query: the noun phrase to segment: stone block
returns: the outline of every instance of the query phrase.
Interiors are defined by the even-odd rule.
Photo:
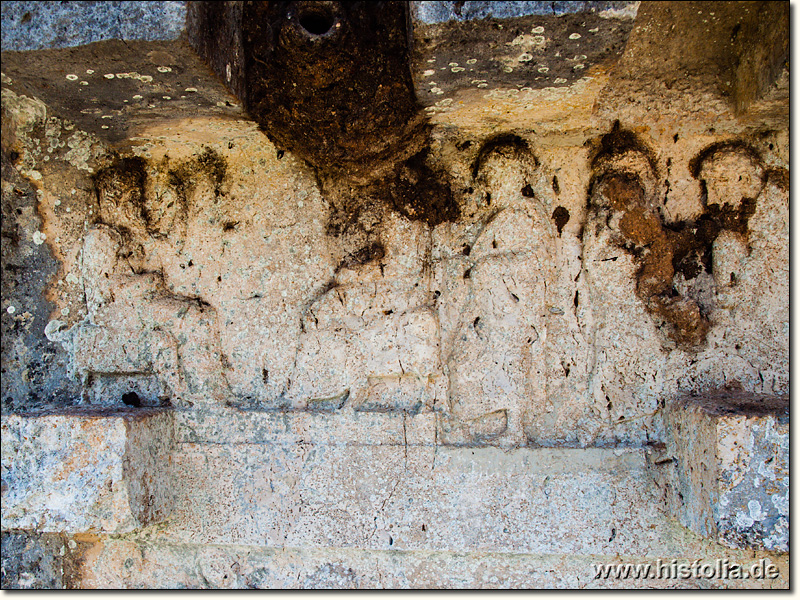
[[[674,472],[667,494],[673,511],[683,525],[703,536],[713,539],[730,548],[750,548],[788,553],[789,542],[789,397],[758,396],[741,393],[722,392],[717,394],[684,399],[668,408],[664,418],[668,433],[665,458],[652,462],[670,465]]]
[[[473,107],[499,101],[527,103],[564,97],[571,87],[578,90],[594,76],[613,66],[622,54],[636,18],[639,2],[412,2],[410,7],[412,47],[411,70],[418,99],[428,114],[463,113]]]
[[[172,413],[144,408],[135,412],[116,412],[76,409],[69,413],[29,415],[3,415],[2,420],[2,514],[3,528],[69,533],[124,533],[161,521],[172,509],[173,500],[168,468],[172,443]]]
[[[157,2],[153,1],[136,2],[126,1],[65,3],[17,1],[4,3],[2,10],[2,49],[16,51],[71,47],[109,39],[136,40],[176,40],[184,30],[186,14],[186,2],[180,1]]]

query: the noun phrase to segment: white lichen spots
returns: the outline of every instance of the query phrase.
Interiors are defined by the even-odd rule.
[[[513,72],[513,68],[508,66],[507,66],[502,69],[502,70],[507,73],[509,73]]]
[[[38,245],[42,245],[46,239],[46,234],[45,234],[41,232],[38,231],[34,232],[32,237],[34,244]]]
[[[563,78],[556,78],[554,82],[556,84],[562,84],[567,83],[567,80]]]
[[[581,63],[574,65],[573,69],[578,70],[584,69],[585,67],[585,65]]]
[[[544,27],[542,26],[537,26],[532,28],[531,33],[538,34],[544,33]]]
[[[187,87],[184,91],[188,93],[195,93],[198,91],[197,88],[193,87]]]
[[[748,509],[751,517],[755,521],[761,521],[765,519],[768,515],[763,511],[760,503],[756,500],[750,500],[748,503]]]
[[[61,204],[61,200],[60,199],[56,199],[54,202],[54,206],[59,206]]]
[[[429,92],[436,95],[441,95],[445,92],[443,90],[437,87],[434,87],[430,89]]]
[[[216,106],[219,107],[223,108],[225,107],[225,103],[221,101],[217,101],[219,102],[216,102]]]
[[[464,71],[466,69],[463,67],[452,67],[451,70],[451,72],[456,73]]]
[[[96,72],[92,69],[87,69],[86,72],[86,74],[91,75],[95,73]]]
[[[101,128],[105,130],[111,128],[107,125],[102,125]]]
[[[69,273],[65,278],[66,282],[72,284],[76,285],[80,284],[81,280],[73,273]]]
[[[444,107],[448,106],[453,103],[453,99],[451,98],[447,98],[437,102],[436,105],[438,107]]]
[[[523,53],[516,59],[520,62],[529,62],[533,60],[533,56],[531,54],[527,53]]]
[[[549,72],[549,67],[545,66],[541,66],[536,70],[540,73],[545,73]]]
[[[789,515],[789,507],[788,490],[787,493],[783,495],[778,494],[774,494],[770,497],[773,505],[778,511],[782,515]]]
[[[473,58],[466,60],[466,64],[471,65],[473,65],[477,63],[477,59]]]
[[[63,307],[60,312],[62,316],[66,316],[65,317],[69,315],[70,309],[67,307]]]
[[[6,310],[8,314],[14,314],[16,310],[15,306],[13,305],[9,305]]]
[[[88,86],[89,85],[88,81],[82,80],[81,82],[80,80],[80,85],[84,86]]]
[[[750,516],[743,512],[739,512],[736,516],[736,523],[739,528],[746,529],[750,528],[754,524],[754,520]]]
[[[581,37],[582,36],[578,33],[573,33],[569,35],[569,39],[574,40],[580,39]]]
[[[133,96],[132,99],[136,100],[140,100],[143,99],[143,96],[139,94],[137,94]]]
[[[434,73],[435,75],[435,70],[430,69],[423,71],[423,76],[425,77],[432,76]]]
[[[108,73],[104,75],[104,78],[111,80],[115,78],[115,75],[112,73]]]
[[[71,211],[71,207],[66,207],[65,212],[70,213]]]
[[[153,77],[149,75],[143,75],[139,77],[139,80],[145,83],[149,83],[153,81]]]
[[[158,68],[157,66],[157,71],[161,73],[167,73],[172,71],[171,67],[165,66],[159,66]],[[227,65],[228,79],[230,79],[230,64]]]
[[[460,64],[456,62],[452,62],[447,66],[454,67],[458,67],[459,65]]]
[[[573,60],[580,61],[584,61],[587,59],[587,55],[583,54],[579,55],[576,55],[575,59]]]
[[[78,76],[75,74],[67,74],[66,77],[66,79],[70,81],[74,81],[78,80]]]
[[[232,71],[230,63],[226,64],[226,78],[228,82],[230,82],[232,78]]]
[[[597,33],[599,31],[599,27],[597,27],[587,30],[591,33]]]
[[[165,100],[171,100],[171,96],[165,95],[161,97]]]
[[[437,110],[435,106],[429,106],[424,108],[424,110],[428,112],[434,112]]]
[[[101,118],[104,119],[111,119],[114,117],[111,115],[102,115]]]
[[[434,63],[436,62],[436,58],[432,58],[427,60],[428,63]]]
[[[488,83],[484,82],[477,84],[477,87],[480,88],[484,88],[488,87]]]

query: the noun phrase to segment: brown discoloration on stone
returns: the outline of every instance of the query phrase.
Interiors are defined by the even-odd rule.
[[[448,175],[443,169],[432,167],[428,158],[428,151],[424,149],[399,166],[394,175],[375,184],[373,189],[393,208],[411,220],[421,220],[433,227],[444,222],[451,222],[457,220],[460,214],[459,206],[455,201]]]
[[[559,235],[560,235],[565,225],[570,221],[570,215],[569,210],[561,206],[557,206],[553,211],[552,218],[556,226]]]
[[[13,87],[17,92],[40,98],[58,115],[75,122],[83,130],[94,134],[124,152],[130,148],[132,138],[145,128],[186,118],[213,117],[224,119],[243,116],[237,101],[218,80],[184,39],[168,42],[152,42],[109,40],[71,48],[22,52],[3,52],[3,72],[14,80]]]
[[[643,189],[634,177],[617,174],[601,180],[599,192],[609,203],[612,214],[620,214],[619,229],[622,235],[621,246],[635,255],[640,265],[637,275],[636,293],[653,316],[665,320],[669,326],[668,334],[676,343],[690,347],[698,345],[704,340],[709,327],[708,319],[702,315],[696,303],[680,296],[673,290],[673,247],[658,215],[648,208]]]
[[[412,49],[412,65],[418,97],[424,106],[435,106],[437,101],[472,91],[484,93],[503,88],[520,88],[539,89],[552,86],[567,87],[575,83],[592,67],[607,68],[622,54],[626,40],[633,26],[633,19],[606,19],[588,11],[575,14],[551,15],[532,15],[500,19],[494,17],[429,24],[414,22],[415,45]],[[435,81],[439,93],[431,92],[430,81]]]
[[[83,533],[70,536],[64,536],[64,541],[66,552],[63,561],[63,589],[83,589],[90,587],[87,575],[89,575],[88,569],[96,555],[102,550],[103,543],[100,537],[94,534]]]
[[[368,3],[301,2],[257,2],[245,4],[243,13],[246,107],[270,138],[281,148],[293,151],[316,167],[335,172],[362,170],[365,162],[395,161],[399,146],[405,146],[421,126],[407,62],[406,5],[400,2]]]
[[[683,400],[683,406],[696,405],[709,414],[724,416],[733,416],[740,415],[748,417],[756,417],[775,416],[781,422],[788,422],[790,404],[788,396],[778,396],[754,394],[747,393],[740,390],[724,389],[711,391]]]

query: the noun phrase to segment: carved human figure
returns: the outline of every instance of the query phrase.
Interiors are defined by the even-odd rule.
[[[716,311],[713,318],[718,325],[720,344],[730,348],[726,351],[739,360],[744,359],[757,375],[742,383],[762,393],[788,393],[789,269],[789,208],[786,171],[766,168],[758,151],[752,146],[734,142],[713,144],[701,152],[693,166],[693,174],[698,182],[706,213],[712,215],[719,230],[711,247],[710,267],[714,279]]]
[[[450,443],[490,443],[505,446],[523,445],[525,441],[525,424],[533,410],[540,410],[546,401],[545,344],[548,304],[547,286],[553,281],[555,227],[550,217],[552,210],[550,197],[533,192],[548,187],[539,184],[535,172],[536,161],[522,140],[514,139],[507,143],[487,144],[491,149],[481,154],[476,165],[476,176],[485,189],[485,204],[476,222],[450,252],[443,250],[439,265],[442,296],[439,300],[439,313],[442,324],[443,354],[449,379],[448,398],[449,417],[443,420],[443,438]]]
[[[132,338],[149,350],[151,365],[176,404],[222,404],[229,396],[229,390],[222,368],[216,311],[199,300],[175,295],[166,290],[160,267],[159,248],[161,242],[148,234],[142,211],[146,198],[141,173],[135,169],[120,169],[118,164],[101,173],[96,179],[100,222],[90,229],[85,236],[82,255],[82,273],[86,295],[89,325],[105,328],[111,334],[103,337],[105,348],[94,349],[99,354],[127,353],[126,345]],[[86,371],[93,371],[93,359],[79,360]],[[108,362],[96,357],[95,362]],[[75,352],[80,353],[83,349],[76,347]]]
[[[672,265],[672,250],[659,216],[657,198],[658,185],[653,160],[640,140],[632,134],[616,128],[600,142],[600,150],[592,160],[593,177],[590,187],[587,215],[583,238],[583,269],[591,314],[587,322],[587,335],[595,349],[589,388],[592,410],[604,423],[597,433],[596,443],[642,443],[654,429],[653,417],[660,408],[659,373],[666,360],[665,343],[674,344],[669,335],[679,338],[683,331],[691,337],[696,330],[691,326],[684,330],[675,328],[670,317],[684,299],[671,297]],[[688,321],[699,315],[690,303],[685,316]]]
[[[433,404],[440,378],[438,332],[429,291],[428,276],[423,267],[429,232],[424,223],[411,221],[394,212],[385,215],[381,247],[376,246],[363,264],[345,264],[339,268],[333,280],[313,299],[303,317],[303,323],[294,370],[286,397],[289,407],[313,410],[336,410],[344,408],[373,411],[401,411],[415,413]]]

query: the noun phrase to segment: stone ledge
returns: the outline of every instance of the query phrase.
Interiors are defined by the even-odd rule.
[[[3,529],[23,529],[44,532],[62,532],[125,533],[160,521],[171,512],[173,501],[169,473],[170,450],[173,444],[173,416],[169,411],[151,410],[115,412],[80,409],[75,411],[32,415],[3,415],[2,420],[2,513]]]
[[[730,548],[749,548],[789,552],[789,398],[758,396],[734,392],[722,392],[716,394],[684,399],[667,408],[665,415],[667,442],[664,456],[650,461],[663,472],[661,481],[673,512],[683,525],[703,536],[713,539]]]

